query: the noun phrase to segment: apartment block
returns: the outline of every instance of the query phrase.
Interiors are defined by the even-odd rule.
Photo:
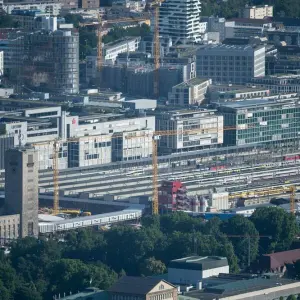
[[[254,6],[250,6],[246,5],[242,12],[243,19],[244,18],[259,19],[263,19],[267,17],[273,17],[273,6],[266,5]]]
[[[160,34],[163,36],[167,36],[171,37],[174,44],[176,44],[179,42],[183,44],[190,42],[197,43],[201,41],[200,15],[201,11],[201,4],[200,0],[166,0],[161,3],[159,14],[159,22]]]
[[[78,8],[88,9],[92,9],[99,8],[100,6],[100,1],[98,0],[79,0],[78,6],[80,7]]]
[[[12,215],[4,215],[0,216],[0,243],[1,245],[11,241],[12,240],[17,239],[21,236],[19,236],[20,228],[20,215],[18,214],[14,214]]]
[[[189,151],[213,147],[223,144],[223,115],[216,115],[217,110],[202,110],[181,110],[161,111],[157,111],[154,113],[156,118],[156,130],[174,130],[179,133],[176,135],[162,136],[159,141],[159,151],[162,153],[168,154],[176,152]]]
[[[185,82],[183,82],[173,87],[171,92],[168,93],[168,101],[170,105],[181,106],[200,105],[205,98],[208,88],[211,83],[210,79],[193,78]]]
[[[37,164],[38,154],[33,148],[20,148],[18,149],[11,149],[6,152],[5,157],[5,206],[7,207],[7,211],[11,214],[20,214],[20,237],[32,236],[37,237],[38,235],[38,162]]]
[[[239,84],[244,84],[250,81],[254,77],[260,77],[265,76],[265,46],[257,46],[245,45],[241,46],[233,45],[208,45],[199,48],[197,52],[197,77],[211,78],[213,83],[218,83],[222,84],[226,83]]]

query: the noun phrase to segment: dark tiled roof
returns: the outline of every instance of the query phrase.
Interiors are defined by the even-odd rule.
[[[247,24],[245,23],[252,24],[250,23],[255,24],[265,24],[272,23],[272,20],[269,18],[261,19],[257,19],[241,18],[235,18],[228,20],[231,21],[235,21],[237,23],[242,23]]]
[[[294,250],[286,251],[268,254],[263,255],[261,258],[262,267],[273,270],[284,266],[287,264],[291,264],[300,259],[300,249],[296,249]]]
[[[159,279],[161,278],[141,277],[124,276],[118,280],[109,290],[108,288],[108,292],[119,293],[130,294],[145,295],[151,290],[159,283],[162,281],[164,282],[166,281]]]

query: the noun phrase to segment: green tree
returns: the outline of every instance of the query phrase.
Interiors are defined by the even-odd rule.
[[[34,288],[32,284],[23,284],[23,285],[18,287],[14,295],[14,299],[23,300],[43,300],[43,298],[41,294]]]
[[[140,265],[140,271],[141,275],[147,276],[163,274],[166,272],[166,267],[165,265],[162,261],[158,260],[157,260],[153,257],[152,257],[145,259]]]
[[[7,289],[0,278],[0,300],[10,300],[12,299],[12,295],[9,290],[8,287]]]
[[[253,223],[247,218],[243,216],[235,216],[222,224],[221,229],[222,232],[229,237],[234,247],[234,251],[238,258],[240,265],[247,266],[248,261],[249,257],[249,241],[250,243],[250,262],[254,261],[258,255],[259,237],[259,233],[256,229]],[[248,240],[250,236],[250,241]]]
[[[284,251],[289,249],[298,232],[298,227],[295,216],[278,207],[270,207],[266,208],[257,208],[250,218],[250,219],[254,224],[256,228],[260,235],[270,236],[270,239],[266,238],[260,238],[260,247],[265,253],[269,253],[275,251]]]
[[[84,21],[83,20],[83,19],[81,15],[79,14],[68,14],[64,16],[65,20],[66,23],[69,24],[73,24],[75,28],[78,28],[79,27],[79,23]]]
[[[287,300],[297,300],[296,296],[295,295],[291,295],[287,297]]]

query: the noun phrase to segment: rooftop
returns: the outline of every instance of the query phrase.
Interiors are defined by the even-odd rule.
[[[233,51],[242,51],[257,50],[265,47],[263,46],[245,45],[234,45],[216,44],[210,44],[208,45],[207,45],[199,47],[197,52],[201,51],[202,50],[209,50],[224,51],[228,52]]]
[[[166,283],[167,282],[159,278],[149,277],[140,277],[124,276],[118,280],[113,286],[108,289],[108,292],[112,292],[128,294],[143,295],[147,294],[149,292],[158,284],[162,281]],[[168,283],[172,288],[176,288],[174,286]]]
[[[210,80],[211,79],[200,78],[194,77],[196,78],[193,78],[187,81],[181,83],[173,87],[180,88],[189,86],[190,87],[206,82]]]
[[[205,257],[197,256],[191,256],[183,258],[179,259],[173,260],[169,263],[169,268],[183,269],[198,270],[207,270],[219,267],[228,266],[228,262],[226,257],[212,256],[203,256]]]

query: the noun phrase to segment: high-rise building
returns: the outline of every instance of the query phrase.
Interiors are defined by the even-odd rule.
[[[197,76],[207,78],[211,78],[213,83],[227,83],[244,84],[250,81],[252,78],[265,76],[265,48],[264,46],[238,45],[226,45],[222,44],[220,45],[207,45],[198,49],[197,54]]]
[[[6,40],[2,40],[0,44],[0,50],[4,50],[4,70],[8,72],[9,79],[14,82],[19,86],[24,85],[34,90],[46,92],[50,92],[54,94],[64,93],[75,94],[79,92],[79,33],[72,29],[66,29],[53,31],[43,30],[32,32],[20,32],[10,34]]]
[[[200,0],[167,0],[162,2],[160,8],[159,21],[159,25],[160,35],[165,36],[170,36],[175,44],[179,42],[184,44],[190,42],[196,43],[201,41],[200,15],[201,11],[201,4]]]
[[[32,148],[20,148],[18,149],[11,149],[6,152],[5,157],[5,203],[8,214],[20,214],[20,229],[19,234],[21,238],[28,236],[38,237],[38,155],[37,151]]]

